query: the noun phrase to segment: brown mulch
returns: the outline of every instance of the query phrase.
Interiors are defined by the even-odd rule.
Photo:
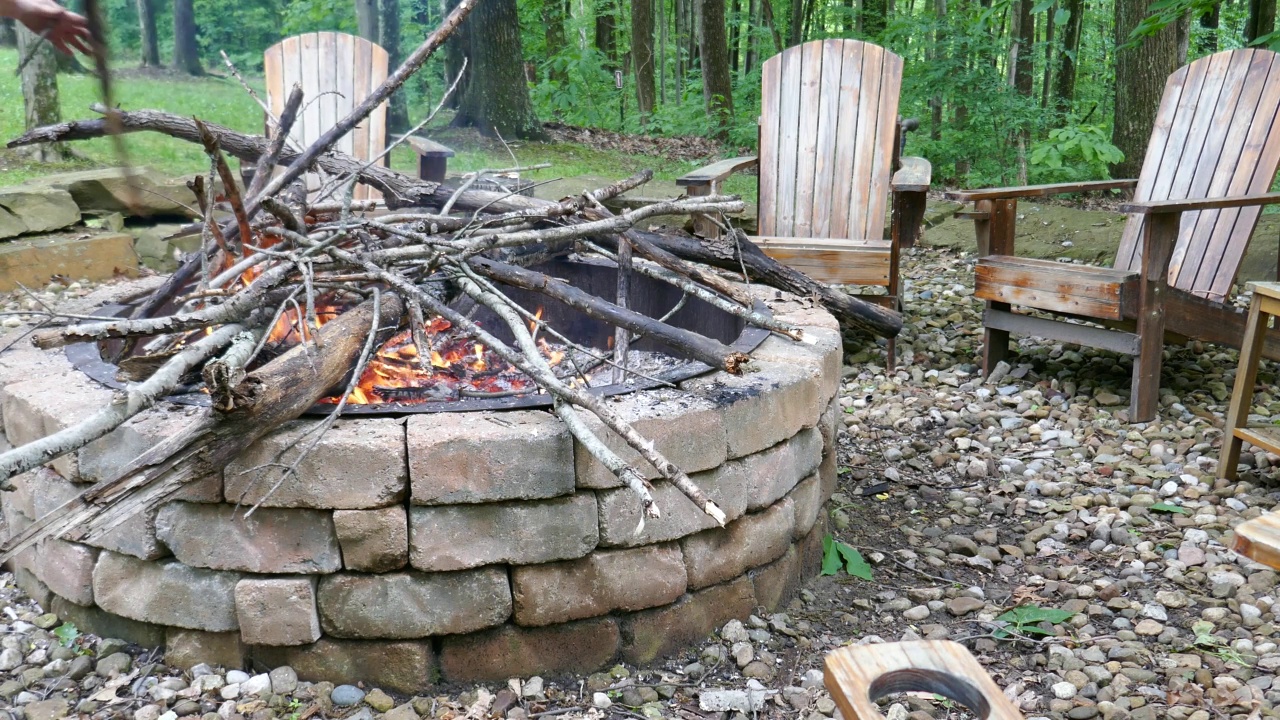
[[[542,124],[554,141],[579,144],[597,149],[623,152],[628,154],[658,156],[681,161],[697,161],[715,157],[724,157],[749,152],[744,148],[735,148],[713,139],[693,136],[671,137],[626,134],[608,130],[572,126],[556,122]]]

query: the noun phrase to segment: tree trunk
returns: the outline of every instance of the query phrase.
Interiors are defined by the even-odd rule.
[[[197,30],[194,14],[193,0],[174,0],[173,11],[174,45],[172,66],[175,70],[192,75],[203,75],[196,36]]]
[[[471,24],[464,21],[446,41],[444,62],[446,75],[445,88],[449,87],[459,75],[463,73],[455,91],[446,101],[446,106],[455,109],[460,107],[464,98],[467,94],[470,80],[473,76],[473,69],[469,67],[463,74],[464,62],[470,56],[470,40]],[[457,5],[458,0],[447,0],[445,10],[447,14]]]
[[[355,0],[355,8],[357,24],[357,32],[360,37],[375,43],[379,43],[379,11],[378,0]]]
[[[765,25],[762,15],[761,8],[762,0],[749,0],[749,10],[747,42],[745,61],[745,72],[749,74],[760,65],[759,48],[759,40],[758,33]]]
[[[873,41],[879,42],[887,26],[888,6],[887,0],[862,0],[862,10],[858,17],[861,25],[862,33]]]
[[[140,51],[142,67],[160,67],[161,63],[159,54],[157,30],[152,0],[136,0],[136,6],[139,20],[140,32]]]
[[[1051,88],[1052,72],[1053,67],[1052,58],[1054,44],[1056,25],[1055,19],[1057,2],[1047,12],[1047,20],[1045,32],[1044,65],[1041,94],[1041,109],[1048,109]]]
[[[1126,157],[1113,168],[1113,176],[1120,178],[1136,177],[1141,167],[1166,79],[1178,66],[1178,28],[1172,23],[1155,35],[1144,38],[1137,47],[1118,51],[1115,60],[1115,112],[1112,142]],[[1147,16],[1146,0],[1117,0],[1115,4],[1115,40],[1117,45],[1126,42],[1134,27]]]
[[[772,0],[760,0],[760,15],[764,25],[768,27],[774,44],[774,53],[780,53],[785,49],[780,31],[773,12],[773,7]]]
[[[380,34],[379,44],[386,50],[389,56],[389,66],[393,69],[399,66],[403,60],[401,49],[400,5],[398,0],[381,0],[381,13],[379,26]],[[401,91],[393,94],[389,100],[387,127],[389,131],[398,135],[407,132],[410,128],[405,92]]]
[[[733,114],[732,86],[728,58],[728,48],[725,36],[725,9],[724,0],[698,0],[702,9],[701,36],[700,47],[702,59],[704,98],[708,113],[713,116],[718,136],[723,137],[726,133]]]
[[[1220,5],[1215,4],[1211,9],[1200,16],[1199,23],[1203,31],[1199,40],[1197,49],[1199,54],[1212,54],[1218,50],[1218,29],[1220,25]]]
[[[567,0],[544,0],[542,8],[542,18],[544,26],[544,35],[547,57],[551,56],[566,46],[565,19],[569,12]],[[566,79],[564,71],[551,67],[548,73],[548,79],[554,82],[563,83]]]
[[[805,12],[805,0],[791,0],[791,7],[789,31],[789,46],[800,45],[803,41],[803,28]]]
[[[1014,26],[1011,31],[1015,38],[1011,58],[1013,65],[1013,85],[1020,96],[1029,96],[1033,94],[1034,79],[1033,75],[1034,67],[1032,51],[1035,37],[1035,18],[1031,12],[1033,0],[1019,0],[1014,7]]]
[[[944,24],[948,12],[947,0],[934,0],[936,29],[934,33],[933,43],[926,48],[926,58],[934,62],[938,61],[942,55],[946,36]],[[943,100],[941,94],[935,94],[928,101],[931,112],[930,139],[934,141],[940,141],[943,119]]]
[[[61,122],[55,51],[50,45],[19,23],[16,27],[18,57],[32,56],[21,72],[21,85],[25,115],[25,130]],[[65,159],[67,153],[61,143],[47,143],[32,147],[32,154],[38,162],[47,162]]]
[[[1083,0],[1064,0],[1066,9],[1069,15],[1064,26],[1062,47],[1058,59],[1058,66],[1054,80],[1054,106],[1056,111],[1064,115],[1071,112],[1077,71],[1077,61],[1080,44],[1084,5]]]
[[[642,125],[647,124],[648,116],[653,112],[656,92],[655,85],[654,50],[653,44],[654,34],[653,0],[633,0],[631,8],[631,28],[632,64],[635,73],[637,100],[637,108],[640,114]]]
[[[606,58],[606,66],[611,70],[616,69],[617,61],[617,51],[615,35],[617,9],[613,0],[597,0],[595,6],[595,48]]]
[[[16,21],[11,18],[0,18],[0,46],[5,47],[16,47],[17,43],[16,26]]]
[[[523,54],[516,0],[485,0],[477,5],[460,29],[469,29],[466,34],[469,39],[469,79],[465,96],[453,121],[454,126],[471,126],[490,136],[499,134],[505,138],[541,139],[546,136],[533,110],[523,67]]]
[[[1256,40],[1275,31],[1276,13],[1276,0],[1248,0],[1249,11],[1244,32],[1245,45],[1251,44]]]
[[[659,29],[659,44],[657,60],[657,65],[659,85],[659,102],[665,106],[667,99],[666,81],[668,26],[666,15],[667,0],[657,0],[657,22]]]
[[[741,35],[740,10],[741,4],[740,0],[729,0],[729,9],[727,21],[728,39],[728,47],[730,70],[732,74],[737,74],[740,69],[740,47]]]

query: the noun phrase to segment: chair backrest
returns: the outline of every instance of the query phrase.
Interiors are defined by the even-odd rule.
[[[769,236],[879,240],[883,238],[903,65],[902,58],[876,45],[849,39],[814,40],[788,49],[764,62],[763,69],[760,137],[759,234]]]
[[[1268,192],[1280,161],[1280,54],[1260,49],[1243,49],[1220,52],[1197,60],[1171,74],[1167,82],[1134,196],[1138,201],[1219,197]],[[1261,210],[1256,207],[1184,213],[1170,266],[1169,283],[1176,288],[1217,302],[1224,301],[1235,279]],[[1132,215],[1126,225],[1115,264],[1120,269],[1137,270],[1141,264],[1142,215]]]
[[[268,48],[263,55],[269,108],[278,118],[294,83],[300,83],[304,94],[303,107],[289,137],[300,147],[306,147],[345,116],[387,79],[388,73],[388,54],[383,48],[362,38],[340,32],[316,32],[287,38]],[[384,102],[350,133],[339,140],[334,148],[367,162],[382,152],[386,145],[386,120],[387,106]],[[357,185],[355,199],[375,199],[381,196],[375,189]],[[307,179],[308,189],[313,191],[319,187],[319,178],[309,175]]]

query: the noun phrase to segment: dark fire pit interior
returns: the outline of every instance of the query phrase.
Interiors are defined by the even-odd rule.
[[[503,288],[508,297],[530,311],[539,311],[544,323],[578,344],[608,355],[613,341],[613,328],[558,301],[530,291]],[[738,352],[749,353],[768,337],[768,330],[748,326],[739,318],[690,296],[666,323],[724,342]],[[499,397],[460,397],[455,399],[408,402],[385,401],[369,404],[349,404],[344,412],[354,414],[384,414],[454,412],[491,409],[542,407],[551,406],[550,397],[533,386],[528,394]],[[597,297],[615,297],[617,266],[605,259],[558,259],[537,267],[540,272],[565,281]],[[117,388],[125,386],[118,378],[118,366],[106,359],[119,354],[119,341],[75,344],[67,348],[67,354],[76,367],[101,383]],[[632,275],[630,308],[654,318],[662,318],[681,302],[683,294],[679,289],[637,273]],[[467,297],[454,304],[459,311],[473,313],[473,318],[504,342],[513,341],[509,328],[487,308],[477,306]],[[706,364],[680,358],[684,361],[651,376],[673,384],[710,371]],[[657,387],[662,383],[632,375],[626,383],[591,387],[591,392],[608,396]],[[661,352],[679,358],[679,353],[661,342],[644,337],[630,345],[633,352]],[[208,405],[208,397],[197,387],[188,392],[171,396],[170,400],[184,404]],[[101,314],[118,317],[127,315],[136,307],[115,305],[104,308]],[[308,412],[325,415],[333,410],[331,404],[318,404]],[[757,301],[754,310],[768,316],[768,307]],[[169,307],[160,307],[159,315],[170,311]]]

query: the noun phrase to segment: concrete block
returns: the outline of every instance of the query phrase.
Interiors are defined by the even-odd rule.
[[[798,594],[804,580],[801,571],[801,554],[792,546],[783,556],[772,562],[752,570],[749,575],[753,583],[755,597],[758,605],[770,612],[775,611],[783,607]]]
[[[337,574],[321,578],[318,593],[318,604],[322,628],[328,636],[354,639],[411,639],[443,634],[467,633],[501,624],[511,615],[511,592],[505,568],[491,567],[450,573],[429,573],[407,572],[376,575]]]
[[[680,597],[686,590],[685,570],[679,546],[670,544],[620,550],[600,550],[578,560],[512,568],[512,581],[516,623],[525,626],[539,626],[604,615],[616,610],[636,610],[670,603]]]
[[[275,646],[308,645],[320,639],[321,633],[316,604],[316,581],[314,576],[304,577],[245,578],[238,583],[235,590],[236,609],[240,627],[240,635],[245,644]]]
[[[505,500],[550,498],[570,494],[574,491],[573,450],[569,433],[560,421],[548,412],[521,411],[479,415],[451,413],[411,416],[407,425],[412,502],[421,505],[476,503]]]
[[[791,438],[764,451],[739,459],[726,468],[726,472],[740,472],[747,478],[748,492],[748,509],[754,511],[771,506],[790,491],[802,480],[812,474],[819,468],[823,453],[821,435],[814,427],[801,431]]]
[[[621,418],[629,423],[644,437],[654,443],[656,449],[682,470],[690,474],[715,468],[725,461],[727,450],[722,414],[715,403],[705,398],[694,398],[681,391],[664,388],[607,398],[606,402]],[[579,488],[603,489],[621,487],[622,483],[581,445],[575,442],[574,447],[577,484]],[[593,416],[583,415],[603,443],[651,480],[660,477],[655,469],[624,441]]]
[[[405,497],[407,485],[403,420],[391,418],[361,418],[337,422],[302,461],[296,473],[292,475],[261,504],[265,507],[332,509],[364,509],[384,507],[401,502]],[[275,462],[292,463],[298,454],[315,436],[299,442],[299,437],[319,421],[301,420],[289,423],[258,441],[227,467],[224,473],[225,494],[228,501],[251,505],[257,503],[279,479],[279,470],[253,470],[259,466]],[[280,452],[288,448],[281,461],[276,459]]]
[[[756,603],[752,581],[745,576],[731,582],[688,594],[671,605],[630,614],[622,618],[622,657],[627,662],[639,665],[647,665],[656,659],[682,651],[703,639],[732,619],[744,620],[754,612]]]
[[[737,458],[759,452],[793,436],[802,429],[815,426],[829,398],[821,397],[822,378],[817,367],[800,364],[758,361],[751,364],[755,371],[737,377],[719,373],[686,381],[680,386],[696,395],[714,401],[722,409],[728,445],[728,457]]]
[[[809,532],[815,523],[820,513],[825,500],[821,494],[821,480],[816,472],[797,485],[787,496],[792,501],[795,512],[795,522],[793,532],[793,539],[797,540]]]
[[[795,518],[794,503],[789,499],[783,499],[767,510],[745,516],[721,529],[708,530],[684,539],[681,543],[690,588],[696,589],[729,581],[741,575],[749,569],[772,561],[783,555],[791,544]]]
[[[55,538],[50,538],[41,542],[37,551],[37,568],[41,579],[52,592],[76,604],[86,606],[94,603],[92,583],[93,573],[99,551],[95,548]]]
[[[237,573],[192,568],[173,560],[149,562],[110,552],[102,552],[95,567],[93,587],[95,600],[102,609],[124,617],[145,622],[213,632],[225,632],[239,629],[235,611],[234,589],[241,576]]]
[[[294,668],[300,679],[313,682],[324,681],[349,684],[359,683],[401,693],[414,694],[430,690],[436,681],[435,656],[429,641],[406,642],[336,640],[326,637],[311,645],[291,647],[254,646],[248,649],[248,655],[256,665],[273,668],[286,665]]]
[[[597,491],[597,499],[600,510],[600,545],[605,546],[639,546],[674,540],[716,526],[716,522],[671,483],[661,480],[653,483],[652,495],[662,514],[660,518],[646,518],[643,530],[638,535],[635,531],[641,518],[641,505],[634,492],[627,488]],[[694,474],[691,479],[725,514],[728,521],[745,514],[750,494],[750,478],[730,461],[716,470]]]
[[[618,622],[610,617],[533,628],[504,625],[491,631],[442,638],[440,654],[441,669],[446,681],[461,683],[500,681],[513,677],[528,677],[539,675],[586,674],[608,666],[617,654],[620,642]]]
[[[333,513],[335,529],[342,552],[343,564],[346,569],[370,572],[387,572],[405,567],[409,559],[409,532],[406,511],[402,504],[390,507],[370,510],[338,510]]]
[[[199,663],[230,670],[244,668],[244,653],[239,633],[233,632],[214,633],[178,628],[168,628],[165,635],[164,645],[165,649],[164,662],[168,665],[188,670]]]
[[[410,564],[417,569],[427,571],[451,571],[499,563],[526,565],[583,557],[598,544],[598,517],[595,496],[588,491],[571,496],[547,500],[440,506],[415,506],[410,509]]]
[[[181,562],[191,566],[216,570],[234,570],[257,573],[316,574],[335,572],[341,568],[341,555],[331,513],[315,510],[272,508],[261,508],[250,517],[243,517],[244,509],[233,506],[176,502],[167,504],[161,508],[156,521],[157,536]]]
[[[73,624],[83,633],[90,633],[106,638],[118,638],[144,647],[151,648],[162,646],[166,641],[166,628],[155,624],[137,621],[114,614],[96,606],[80,606],[55,595],[49,609],[63,621]]]

